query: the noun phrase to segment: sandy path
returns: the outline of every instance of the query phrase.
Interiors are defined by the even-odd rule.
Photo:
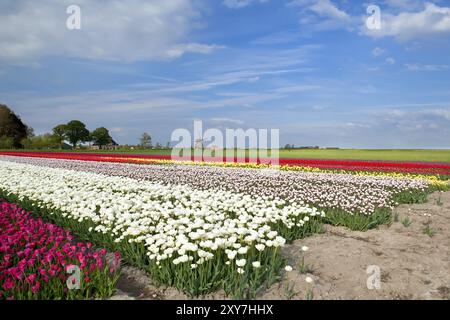
[[[385,226],[365,232],[356,232],[340,227],[326,226],[326,233],[299,240],[284,248],[284,254],[295,270],[284,274],[282,280],[272,286],[258,298],[263,299],[305,299],[308,292],[312,292],[313,299],[450,299],[450,192],[442,193],[438,192],[429,196],[429,200],[426,204],[402,205],[393,211],[398,214],[398,220],[389,227]],[[188,297],[171,288],[158,288],[140,271],[133,268],[126,268],[118,286],[119,292],[113,299],[184,299]],[[368,266],[378,266],[380,271],[380,288],[367,289],[368,276],[376,280],[376,274],[366,272]],[[312,270],[306,274],[301,274],[298,266],[303,254],[306,263]],[[223,293],[218,292],[204,298],[211,299],[225,299]],[[428,225],[435,234],[431,237],[423,231]],[[412,222],[408,227],[402,224],[406,217]],[[314,283],[309,284],[305,281],[306,276],[312,278]],[[301,246],[309,246],[309,251],[302,253]]]

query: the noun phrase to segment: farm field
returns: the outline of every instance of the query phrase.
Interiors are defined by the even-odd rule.
[[[423,298],[446,299],[448,294],[448,265],[449,189],[447,166],[440,164],[422,164],[410,167],[407,163],[400,163],[386,171],[380,163],[369,170],[342,170],[339,163],[336,170],[292,165],[274,171],[265,165],[178,162],[156,157],[149,158],[93,154],[4,152],[0,156],[0,198],[2,202],[2,231],[9,230],[8,239],[21,238],[16,229],[17,212],[27,212],[30,218],[70,232],[69,242],[78,241],[80,247],[88,246],[97,262],[91,265],[81,253],[69,256],[85,271],[83,298],[144,299],[211,298],[260,299]],[[64,254],[48,254],[48,260],[55,259],[54,267],[40,266],[32,254],[40,248],[13,249],[2,243],[0,254],[7,263],[1,266],[0,298],[53,298],[55,293],[39,289],[52,281],[65,283],[57,272],[69,264]],[[381,269],[381,290],[368,290],[366,268],[373,264]],[[106,285],[100,291],[87,289],[96,278]],[[122,258],[122,268],[111,267],[111,255]],[[63,298],[70,298],[69,291],[59,290],[57,294]],[[24,279],[36,281],[25,287],[20,285]],[[57,238],[56,253],[63,239]]]
[[[102,153],[84,153],[50,152],[2,151],[0,154],[12,156],[18,156],[58,159],[120,163],[153,164],[183,164],[199,166],[207,166],[268,169],[275,167],[282,170],[287,171],[320,172],[337,173],[349,173],[353,172],[368,173],[373,175],[379,172],[389,173],[393,174],[398,173],[419,175],[420,174],[433,174],[438,179],[442,179],[447,180],[450,176],[450,163],[414,162],[382,161],[346,160],[276,158],[275,164],[273,164],[273,158],[246,158],[234,157],[228,158],[224,157],[204,156],[197,159],[195,155],[172,159],[172,157],[167,155],[137,155]]]
[[[289,150],[281,149],[279,152],[279,158],[306,159],[314,159],[355,160],[378,161],[395,161],[418,162],[437,162],[450,163],[450,150],[446,149],[355,149],[318,149],[320,150],[297,149]],[[157,149],[141,150],[119,149],[113,151],[109,150],[52,150],[52,152],[73,153],[88,153],[92,154],[99,153],[106,153],[138,155],[163,156],[170,156],[172,151],[168,149]],[[232,156],[238,153],[234,150],[226,150],[223,154]],[[248,157],[250,150],[239,150]],[[0,150],[0,152],[7,152],[11,150]]]

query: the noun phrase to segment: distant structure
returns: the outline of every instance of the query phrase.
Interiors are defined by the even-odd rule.
[[[110,143],[106,145],[103,145],[102,148],[104,150],[114,150],[118,148],[119,146],[119,144],[112,139]],[[100,148],[100,146],[96,143],[95,143],[90,146],[90,149],[95,150],[101,149]]]
[[[61,147],[61,149],[65,150],[69,150],[72,149],[72,145],[69,144],[65,142],[62,142]]]

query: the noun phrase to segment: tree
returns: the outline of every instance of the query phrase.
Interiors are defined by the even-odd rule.
[[[156,149],[162,149],[162,146],[158,141],[155,146]]]
[[[58,140],[60,148],[63,142],[66,137],[67,131],[67,125],[63,124],[60,124],[52,129],[54,137],[55,136]]]
[[[20,142],[27,137],[28,131],[27,133],[28,128],[15,113],[11,110],[5,105],[0,105],[0,137],[3,137],[3,142],[8,141],[8,145],[12,143],[12,147],[18,148],[22,148],[23,146]]]
[[[145,148],[150,148],[151,146],[151,136],[147,133],[145,132],[140,139],[140,145]]]
[[[71,120],[66,126],[66,131],[65,135],[69,142],[72,144],[73,148],[76,148],[77,143],[80,142],[84,142],[89,141],[90,135],[89,130],[87,130],[85,124],[80,121],[76,120]]]
[[[26,131],[27,133],[27,138],[31,138],[35,136],[34,129],[32,127],[28,126],[27,127]]]
[[[96,129],[91,133],[91,139],[94,143],[94,144],[98,145],[101,150],[102,146],[106,145],[112,142],[112,138],[109,133],[108,129],[104,128],[105,127],[101,127]]]
[[[34,149],[51,149],[60,146],[58,137],[52,134],[48,133],[45,134],[31,137],[23,140],[22,143],[23,144],[25,148]]]

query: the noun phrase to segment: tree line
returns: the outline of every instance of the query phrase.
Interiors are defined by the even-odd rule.
[[[91,142],[101,148],[113,142],[109,130],[104,127],[97,128],[91,132],[87,129],[85,124],[78,120],[72,120],[65,124],[60,124],[53,128],[51,133],[35,136],[32,128],[28,126],[9,108],[5,105],[0,104],[0,148],[21,148],[34,149],[57,148],[61,148],[66,140],[71,144],[72,148],[76,148],[79,143],[87,142]]]

